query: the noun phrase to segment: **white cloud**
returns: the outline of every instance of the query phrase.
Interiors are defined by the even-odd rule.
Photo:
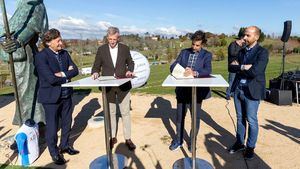
[[[178,30],[177,29],[175,26],[170,26],[172,27],[160,27],[155,29],[155,33],[167,35],[180,35],[184,33]]]
[[[126,34],[132,34],[130,33],[135,34],[142,34],[146,32],[147,32],[147,30],[142,28],[139,28],[135,26],[124,26],[120,28],[121,34],[122,32]]]
[[[60,30],[62,34],[63,38],[81,38],[85,39],[88,38],[93,39],[100,38],[103,33],[97,25],[90,24],[85,21],[85,20],[68,16],[69,17],[62,17],[57,20],[53,21],[50,21],[49,26],[50,24],[50,28],[56,28]]]
[[[94,23],[90,23],[85,20],[80,18],[76,18],[69,16],[67,17],[62,17],[57,20],[51,21],[50,20],[49,26],[50,24],[50,28],[56,28],[61,31],[63,38],[72,38],[87,39],[85,38],[94,39],[98,39],[103,37],[106,33],[107,28],[114,25],[114,24],[107,21],[99,21]],[[176,26],[166,27],[160,27],[152,29],[138,27],[134,25],[129,26],[125,25],[120,27],[121,34],[139,34],[143,35],[144,33],[149,32],[152,34],[157,34],[169,36],[174,36],[183,35],[187,33],[192,31],[188,30],[180,30],[175,27]]]
[[[64,17],[60,18],[57,22],[57,25],[61,27],[69,27],[82,28],[86,28],[88,25],[84,20],[75,18],[68,16],[70,17]]]
[[[113,26],[110,22],[103,21],[99,21],[97,24],[98,27],[102,30],[107,30],[108,27]]]

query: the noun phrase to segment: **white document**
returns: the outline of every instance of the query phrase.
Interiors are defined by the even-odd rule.
[[[181,79],[194,78],[192,75],[186,76],[184,76],[185,68],[181,66],[181,65],[177,63],[174,68],[171,74],[177,79]]]
[[[113,76],[101,76],[97,79],[100,81],[114,80],[115,80],[117,79]]]

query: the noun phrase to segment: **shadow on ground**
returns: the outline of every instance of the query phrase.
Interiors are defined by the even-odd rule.
[[[300,130],[296,128],[288,126],[272,120],[267,120],[269,119],[265,120],[271,124],[267,124],[264,126],[260,126],[267,130],[272,130],[286,137],[299,144],[300,144],[300,139],[299,141],[300,135]]]
[[[12,94],[2,94],[4,95],[0,95],[0,108],[7,106],[9,104],[15,100],[14,97],[14,95]]]

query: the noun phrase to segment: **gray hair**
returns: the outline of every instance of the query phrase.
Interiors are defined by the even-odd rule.
[[[107,33],[107,37],[109,35],[113,35],[117,33],[119,34],[120,33],[119,28],[115,27],[112,27],[112,26],[108,28]]]

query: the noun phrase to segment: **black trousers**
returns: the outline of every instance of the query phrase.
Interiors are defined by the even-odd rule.
[[[55,156],[59,154],[59,149],[57,145],[58,139],[57,131],[61,128],[61,136],[60,145],[59,147],[63,149],[68,147],[69,145],[69,138],[71,129],[72,119],[72,101],[71,97],[67,97],[69,98],[64,98],[59,100],[57,103],[53,104],[43,104],[44,110],[45,108],[46,124],[46,140],[48,148],[49,151],[51,156]],[[57,125],[59,125],[59,119],[61,122],[61,127]]]
[[[191,108],[191,104],[183,103],[181,103],[177,102],[177,106],[176,123],[176,138],[175,138],[178,143],[181,144],[183,143],[183,139],[184,129],[185,118],[187,111],[188,107],[189,109],[192,117]],[[198,133],[200,124],[200,116],[202,101],[199,103],[197,103],[197,112],[195,112],[196,114],[196,138]],[[192,133],[190,129],[190,139],[188,142],[189,145],[191,143]]]

